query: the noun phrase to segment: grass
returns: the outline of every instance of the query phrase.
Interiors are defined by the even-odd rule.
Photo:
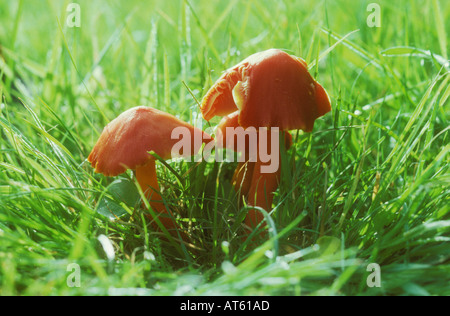
[[[68,1],[21,1],[0,3],[1,84],[0,131],[0,295],[450,295],[450,203],[448,98],[450,93],[447,39],[449,31],[450,8],[447,1],[378,1],[381,9],[381,27],[367,27],[367,1],[250,1],[133,1],[80,1],[81,27],[69,27],[66,22]],[[191,244],[162,238],[162,233],[152,232],[139,204],[139,193],[131,172],[112,179],[94,173],[86,159],[104,125],[124,110],[137,105],[151,106],[171,113],[191,123],[201,122],[197,101],[224,70],[252,53],[274,47],[302,57],[310,64],[310,71],[332,96],[332,112],[317,120],[313,133],[293,132],[294,145],[282,157],[282,178],[270,217],[271,239],[257,246],[242,241],[242,221],[247,209],[239,207],[230,182],[236,163],[170,161],[157,164],[164,200],[180,214],[180,224],[191,232]],[[377,263],[381,268],[381,287],[368,287],[369,263]],[[81,287],[69,287],[72,262],[80,266]]]

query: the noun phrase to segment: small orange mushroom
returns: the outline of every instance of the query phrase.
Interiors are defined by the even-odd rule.
[[[172,149],[179,140],[171,137],[173,129],[184,126],[189,131],[191,148],[189,152],[181,152],[181,156],[189,156],[198,152],[203,142],[210,142],[211,136],[169,114],[149,107],[140,106],[129,109],[110,122],[104,129],[88,158],[88,160],[97,173],[101,173],[107,176],[116,176],[130,169],[135,170],[136,179],[154,211],[159,214],[167,215],[158,217],[165,228],[175,228],[170,211],[166,209],[161,196],[156,172],[155,157],[148,152],[154,152],[164,160],[172,158]],[[195,142],[194,137],[201,137],[202,142]]]
[[[282,131],[301,129],[307,132],[312,132],[315,120],[331,110],[330,100],[326,92],[321,85],[312,78],[308,71],[306,62],[302,59],[288,54],[278,49],[270,49],[252,55],[225,72],[208,91],[202,101],[201,110],[203,117],[209,121],[216,115],[221,116],[233,113],[233,124],[244,128],[253,127],[257,128],[262,127],[272,128],[277,127]],[[260,172],[262,164],[258,156],[258,160],[253,167],[252,177],[248,191],[248,201],[250,205],[258,206],[270,211],[272,200],[272,194],[278,186],[280,169],[271,174],[264,174]],[[262,214],[252,209],[248,214],[246,221],[251,227],[255,227],[262,219]],[[290,138],[290,133],[287,137],[289,146]],[[238,171],[236,178],[240,179]]]

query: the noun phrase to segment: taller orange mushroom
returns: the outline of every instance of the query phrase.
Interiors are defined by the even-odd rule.
[[[190,137],[191,148],[184,148],[188,152],[182,152],[180,156],[191,156],[198,152],[203,142],[211,142],[211,136],[169,114],[150,107],[139,106],[129,109],[110,122],[104,129],[88,158],[88,160],[95,169],[95,172],[101,173],[107,176],[116,176],[130,169],[135,170],[136,179],[154,211],[162,215],[158,218],[167,229],[177,227],[172,220],[171,212],[165,207],[162,199],[156,173],[155,158],[149,152],[154,152],[164,160],[172,158],[172,149],[179,139],[172,139],[172,131],[176,128],[182,127],[186,128]],[[201,142],[195,141],[195,137],[201,137]]]
[[[262,127],[272,128],[277,127],[282,131],[301,129],[306,132],[312,132],[315,120],[331,110],[330,100],[326,92],[321,85],[314,80],[308,71],[306,62],[302,59],[288,54],[278,49],[270,49],[252,55],[226,71],[222,75],[209,90],[202,100],[201,111],[204,118],[209,121],[215,116],[223,116],[238,111],[238,124],[244,128],[253,127],[257,128]],[[258,160],[254,166],[252,174],[246,174],[252,178],[247,197],[249,205],[262,207],[269,212],[272,201],[272,194],[277,188],[280,174],[279,170],[270,174],[261,173],[262,162]],[[254,210],[247,213],[246,224],[255,227],[263,218],[259,211]]]

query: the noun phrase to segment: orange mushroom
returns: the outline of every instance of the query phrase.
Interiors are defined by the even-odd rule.
[[[180,156],[189,156],[198,152],[203,142],[210,142],[211,136],[169,114],[149,107],[140,106],[129,109],[110,122],[104,129],[88,158],[88,160],[97,173],[101,173],[107,176],[116,176],[130,169],[135,170],[136,178],[152,209],[163,216],[158,216],[161,222],[167,229],[176,227],[170,212],[165,206],[162,199],[156,173],[155,158],[148,152],[153,152],[163,159],[172,159],[172,149],[179,140],[171,137],[173,129],[183,127],[189,131],[191,148],[185,152],[180,152]],[[201,137],[202,142],[194,141],[195,137]]]
[[[302,59],[288,54],[278,49],[270,49],[252,55],[225,72],[208,91],[202,100],[201,109],[203,117],[209,121],[216,115],[221,116],[237,111],[238,114],[233,114],[234,124],[247,128],[252,126],[256,128],[263,127],[271,128],[276,127],[281,131],[300,129],[311,133],[315,120],[331,110],[330,100],[326,92],[321,85],[314,80],[308,71],[306,62]],[[271,207],[272,199],[272,194],[278,186],[280,169],[270,174],[264,174],[260,172],[262,164],[258,155],[258,160],[253,168],[251,184],[248,190],[248,201],[250,205],[261,207],[268,211]],[[252,210],[247,214],[246,223],[253,228],[262,220],[262,213]]]

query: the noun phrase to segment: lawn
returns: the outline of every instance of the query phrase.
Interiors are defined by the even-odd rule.
[[[450,224],[449,121],[450,67],[449,63],[450,5],[449,1],[350,1],[250,0],[208,1],[204,0],[100,1],[43,1],[24,0],[0,2],[0,295],[365,295],[450,295]],[[152,229],[132,171],[113,178],[95,173],[87,159],[104,126],[122,112],[139,104],[156,108],[204,129],[217,125],[219,117],[207,122],[200,115],[199,102],[221,73],[253,53],[275,47],[306,60],[311,74],[328,92],[333,110],[317,120],[312,132],[291,131],[293,146],[282,154],[282,178],[266,220],[267,238],[256,242],[245,241],[242,222],[248,210],[237,197],[230,182],[237,162],[189,161],[178,159],[157,162],[157,170],[164,202],[179,213],[177,220],[189,233],[188,243]]]

